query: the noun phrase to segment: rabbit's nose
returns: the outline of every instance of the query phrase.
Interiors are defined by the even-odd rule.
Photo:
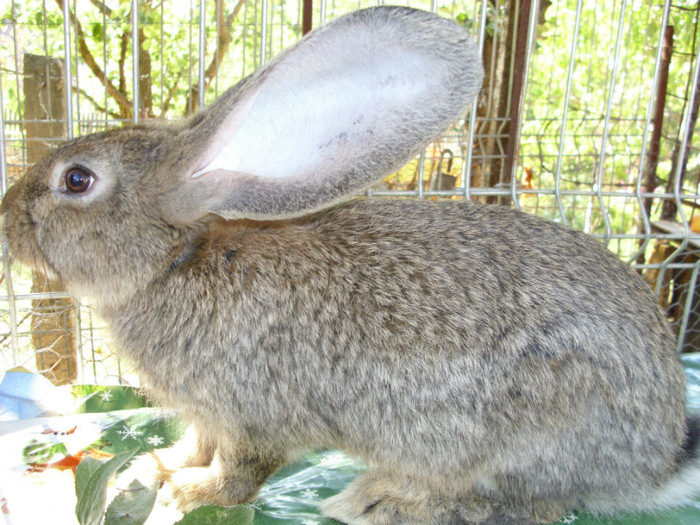
[[[17,184],[15,184],[8,189],[3,198],[0,207],[0,216],[5,217],[8,211],[14,206],[21,191]]]
[[[9,230],[13,216],[17,217],[18,213],[23,215],[24,209],[20,208],[22,200],[20,197],[22,192],[19,184],[15,184],[9,188],[2,199],[0,206],[0,231],[7,233]]]

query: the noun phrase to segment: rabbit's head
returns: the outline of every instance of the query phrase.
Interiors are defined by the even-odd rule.
[[[263,220],[292,217],[316,211],[349,196],[400,167],[464,113],[481,86],[482,71],[477,48],[458,25],[429,13],[394,6],[356,11],[317,30],[221,96],[217,102],[180,124],[157,122],[90,135],[67,142],[29,170],[23,179],[9,190],[3,202],[4,226],[12,251],[19,260],[62,280],[74,294],[96,298],[101,304],[117,303],[152,281],[183,255],[212,217]]]

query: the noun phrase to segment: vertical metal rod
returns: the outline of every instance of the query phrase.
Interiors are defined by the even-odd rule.
[[[84,382],[86,377],[85,355],[82,334],[82,324],[80,299],[73,297],[75,326],[74,327],[78,357],[77,361],[78,379]],[[106,9],[102,9],[102,20],[105,36],[103,39],[103,71],[107,72],[107,39],[106,35],[107,27],[107,20]],[[108,95],[107,84],[105,81],[104,90],[104,102],[105,112],[104,119],[105,127],[107,127],[108,117],[106,109],[108,106]],[[93,347],[91,354],[92,361],[95,362],[95,352]],[[78,109],[78,115],[80,115],[79,107]],[[98,381],[95,378],[95,383]]]
[[[85,381],[85,361],[82,337],[81,307],[80,300],[74,297],[74,305],[75,331],[76,343],[78,354],[78,364],[77,362],[78,376],[79,380]],[[95,356],[93,352],[92,357],[94,361]]]
[[[107,20],[106,9],[102,9],[102,20],[104,36],[102,39],[103,43],[103,71],[107,72],[108,68],[107,67],[108,56],[107,45],[107,27],[108,29]],[[109,95],[107,86],[107,82],[104,82],[104,88],[103,92],[104,102],[103,102],[105,110],[104,113],[104,124],[106,129],[108,123],[109,117],[107,110],[108,106]],[[77,319],[80,316],[76,316]],[[85,377],[82,374],[81,377]]]
[[[241,77],[246,77],[246,51],[248,48],[247,44],[248,24],[248,9],[249,3],[245,1],[243,8],[243,16],[242,51],[242,66]]]
[[[79,36],[77,30],[74,33],[74,49],[76,50],[75,61],[76,67],[73,75],[73,79],[75,86],[75,93],[74,116],[76,123],[77,133],[81,135],[81,115],[80,104],[81,100],[80,93],[80,60],[78,52],[80,46],[79,41]],[[75,14],[76,24],[77,26],[77,15],[78,11],[77,4],[77,0],[73,0],[73,11]]]
[[[223,29],[222,25],[222,21],[225,22],[225,9],[221,2],[215,2],[216,35],[215,40],[216,44],[215,49],[216,73],[214,77],[214,94],[217,98],[219,94],[219,74],[221,59],[220,47],[218,43]]]
[[[10,326],[11,346],[13,357],[13,364],[19,364],[19,350],[18,339],[19,337],[17,324],[18,320],[16,303],[14,295],[14,290],[10,262],[9,250],[5,236],[3,234],[2,241],[2,256],[6,290],[8,295],[9,320]]]
[[[692,312],[692,305],[695,291],[697,284],[698,273],[700,270],[700,260],[695,265],[692,272],[690,281],[688,283],[688,289],[685,304],[683,308],[683,314],[680,327],[679,328],[677,342],[677,348],[678,354],[682,352],[687,329],[690,316]]]
[[[418,198],[422,200],[424,198],[424,194],[423,181],[425,173],[425,151],[421,151],[419,158],[419,162],[417,180],[417,184]]]
[[[193,41],[193,25],[194,13],[193,0],[189,0],[189,17],[187,22],[188,34],[188,89],[191,91],[193,87],[193,61],[192,57]],[[193,107],[189,107],[185,110],[188,112],[192,111]],[[188,104],[192,105],[194,101],[188,100]]]
[[[63,20],[64,42],[65,82],[65,98],[67,139],[73,139],[73,116],[71,72],[72,72],[72,61],[70,35],[70,13],[69,0],[63,0]]]
[[[576,52],[579,34],[582,9],[582,0],[578,0],[576,9],[574,33],[572,39],[567,77],[565,100],[561,126],[560,139],[559,147],[555,172],[555,196],[562,223],[566,225],[567,223],[566,215],[561,196],[561,190],[560,181],[561,177],[562,161],[564,154],[566,131],[573,81],[573,76],[576,63]]]
[[[464,195],[467,200],[471,200],[471,168],[473,160],[473,145],[478,108],[479,95],[477,94],[472,104],[469,116],[469,121],[466,148],[467,149],[466,156],[462,165],[461,174],[461,179],[464,185]],[[483,55],[488,7],[488,0],[482,0],[481,5],[481,15],[479,25],[479,29],[478,48],[479,56]]]
[[[205,81],[206,40],[206,0],[199,0],[199,62],[198,85],[198,107],[200,108],[204,107]]]
[[[280,0],[279,9],[279,47],[278,51],[284,49],[284,27],[286,27],[286,20],[287,14],[284,5],[284,0]],[[272,54],[274,55],[278,54],[273,51],[272,49]]]
[[[665,63],[662,59],[666,45],[668,23],[671,1],[665,0],[657,45],[654,73],[647,108],[647,114],[642,141],[642,145],[639,162],[639,171],[637,178],[635,192],[640,211],[645,236],[638,249],[627,261],[633,263],[643,256],[651,239],[651,227],[649,214],[651,209],[652,198],[642,198],[643,190],[642,186],[644,178],[644,166],[651,166],[653,159],[647,159],[648,137],[653,115],[655,114],[654,108],[656,104],[658,114],[663,118],[663,110],[659,105],[661,97],[665,98],[660,89],[662,69]],[[660,142],[662,128],[662,122],[657,120],[653,132]],[[665,65],[667,67],[670,62],[670,48],[668,61]],[[647,193],[654,188],[645,187]],[[658,160],[658,144],[656,144],[657,154]]]
[[[490,70],[483,73],[488,76],[487,85],[492,86],[497,86],[496,76],[498,67],[494,66],[498,63],[500,41],[502,38],[502,31],[500,28],[501,23],[493,23],[493,36],[492,34],[493,44],[491,50],[490,56],[487,61],[482,52],[482,59],[494,65]],[[484,115],[493,115],[494,111],[494,93],[490,89],[485,100],[481,102],[484,106],[482,111]],[[497,5],[494,11],[494,16],[501,12],[500,5],[503,0],[495,0]],[[477,14],[473,15],[476,19]]]
[[[94,381],[96,383],[98,382],[97,373],[97,368],[96,366],[97,360],[95,356],[94,341],[94,317],[91,310],[89,310],[89,315],[90,337],[91,341],[93,342],[92,347],[92,351],[91,353],[92,357],[91,362]],[[121,381],[121,364],[119,360],[117,361],[119,370],[118,374]]]
[[[47,26],[46,5],[46,0],[42,0],[42,26],[43,48],[43,52],[45,56],[49,57],[48,44],[48,30]],[[48,102],[50,107],[53,103],[51,97],[50,97]],[[47,72],[46,78],[50,78],[50,76]],[[50,111],[49,109],[49,114],[54,114]]]
[[[266,39],[267,41],[268,21],[268,0],[261,0],[261,24],[260,47],[260,66],[264,66],[266,62],[267,56],[267,46]]]
[[[5,149],[5,143],[6,145],[5,136],[4,111],[4,97],[2,87],[2,77],[0,74],[0,191],[3,198],[8,189],[7,168],[7,159]]]
[[[597,198],[603,216],[605,227],[605,233],[604,240],[606,247],[609,242],[612,231],[611,227],[610,218],[605,205],[603,195],[603,176],[605,168],[606,149],[609,135],[612,107],[615,91],[623,33],[626,15],[627,1],[622,1],[615,47],[613,67],[606,105],[605,117],[603,135],[601,143],[601,151],[599,159],[598,173],[596,182]]]
[[[165,99],[164,80],[165,70],[164,47],[164,2],[160,2],[160,36],[159,40],[160,50],[160,116],[163,116]]]
[[[132,46],[133,76],[133,120],[134,124],[138,124],[140,117],[140,80],[139,47],[139,39],[138,0],[132,0],[131,5]]]
[[[14,72],[16,93],[22,93],[22,82],[20,78],[22,69],[19,63],[17,24],[11,24],[13,36],[14,52],[13,51],[14,67],[15,71]],[[17,112],[20,120],[23,120],[23,107],[18,100],[17,107]],[[26,148],[22,148],[22,163],[26,165]],[[15,11],[16,2],[13,0],[11,7],[13,14]],[[25,133],[23,127],[21,132],[24,139]]]
[[[327,16],[327,4],[326,0],[321,0],[320,3],[320,25],[321,25],[325,24]]]

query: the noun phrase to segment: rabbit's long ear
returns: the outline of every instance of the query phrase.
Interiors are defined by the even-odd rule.
[[[173,220],[188,221],[212,212],[230,218],[274,219],[304,214],[322,208],[364,188],[402,166],[466,110],[481,86],[482,68],[476,47],[459,25],[426,12],[397,7],[378,7],[355,12],[316,30],[263,68],[223,95],[179,134],[180,171],[186,155],[193,160],[179,186],[168,194],[166,207]]]

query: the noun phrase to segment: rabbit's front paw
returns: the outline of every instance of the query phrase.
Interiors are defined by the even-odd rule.
[[[197,431],[194,426],[190,426],[180,440],[171,447],[159,449],[151,452],[151,456],[155,461],[158,467],[158,478],[162,481],[168,481],[176,470],[182,467],[207,467],[212,463],[216,450],[216,443],[213,438]]]
[[[156,477],[161,481],[169,481],[174,473],[182,467],[206,467],[211,464],[213,453],[188,452],[182,447],[174,447],[156,450],[151,452],[150,454],[157,467]]]
[[[207,505],[213,505],[230,506],[249,501],[257,491],[258,487],[239,479],[223,477],[218,470],[210,467],[191,467],[178,470],[170,475],[169,482],[173,500],[177,503],[178,508],[184,513],[188,512],[200,506]]]

